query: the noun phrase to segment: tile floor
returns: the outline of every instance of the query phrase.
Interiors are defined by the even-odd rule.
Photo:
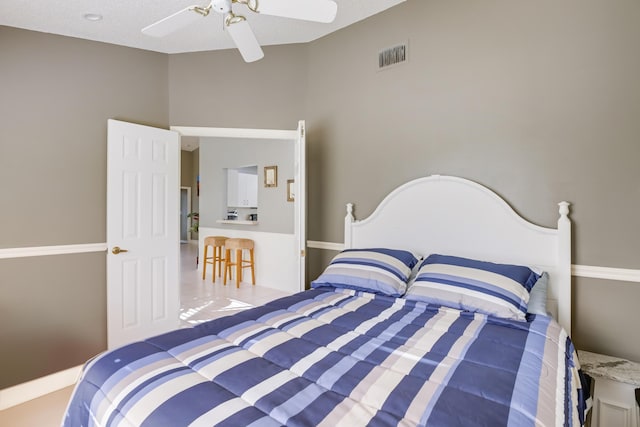
[[[210,268],[207,272],[207,278],[203,281],[196,264],[197,244],[182,244],[181,249],[181,308],[180,312],[181,326],[185,328],[210,319],[224,316],[271,301],[287,294],[281,291],[260,286],[258,281],[255,287],[249,283],[242,283],[237,289],[235,281],[228,282],[226,286],[222,286],[222,279],[217,279],[215,284],[211,283]],[[15,427],[59,427],[63,414],[72,391],[72,386],[34,400],[5,410],[0,412],[0,426]]]
[[[197,251],[197,244],[181,245],[181,264],[182,268],[181,277],[181,308],[180,317],[182,326],[191,326],[207,320],[228,315],[249,308],[259,305],[288,294],[285,292],[260,286],[259,275],[255,286],[250,283],[241,282],[239,289],[234,281],[228,281],[226,286],[222,285],[223,277],[216,277],[216,283],[211,283],[212,266],[208,264],[206,280],[202,280],[201,273],[197,271],[196,259]],[[244,273],[246,277],[250,274],[248,268]]]

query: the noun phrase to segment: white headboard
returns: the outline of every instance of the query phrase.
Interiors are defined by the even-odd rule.
[[[571,334],[571,223],[568,217],[569,202],[558,203],[560,216],[557,229],[538,226],[523,219],[501,198],[488,188],[466,179],[449,176],[433,175],[411,181],[395,189],[385,198],[368,218],[356,222],[353,216],[353,205],[348,203],[345,221],[345,248],[386,247],[410,250],[423,256],[436,253],[466,257],[487,261],[525,265],[547,271],[549,276],[548,308],[567,332]]]

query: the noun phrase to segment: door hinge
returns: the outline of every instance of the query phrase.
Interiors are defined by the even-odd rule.
[[[300,137],[303,138],[304,138],[305,134],[305,129],[306,128],[302,127],[300,129]]]
[[[300,251],[300,255],[301,257],[305,257],[306,256],[306,252],[304,249]]]

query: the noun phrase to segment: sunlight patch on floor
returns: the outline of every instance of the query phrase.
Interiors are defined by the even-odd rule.
[[[210,312],[213,305],[216,304],[215,311],[222,313],[243,310],[255,307],[255,305],[231,298],[227,300],[226,305],[222,305],[220,302],[210,301],[205,302],[205,303],[195,307],[183,308],[180,311],[180,320],[192,324],[198,324],[210,320],[210,317],[203,319],[191,319],[195,316],[205,313]]]

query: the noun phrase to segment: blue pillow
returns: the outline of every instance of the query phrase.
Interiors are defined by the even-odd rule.
[[[318,278],[311,283],[312,288],[324,287],[345,288],[398,297],[404,295],[412,269],[419,262],[410,251],[381,248],[371,248],[369,249],[346,249],[334,257],[330,264]]]
[[[407,293],[406,298],[468,311],[482,313],[508,319],[525,320],[529,298],[529,292],[538,280],[540,276],[527,267],[507,264],[499,264],[458,257],[434,254],[427,257],[422,264],[415,281]]]
[[[542,274],[531,290],[529,299],[528,304],[527,313],[534,314],[543,315],[548,316],[547,309],[547,301],[548,279],[549,281],[548,273],[544,272]]]

